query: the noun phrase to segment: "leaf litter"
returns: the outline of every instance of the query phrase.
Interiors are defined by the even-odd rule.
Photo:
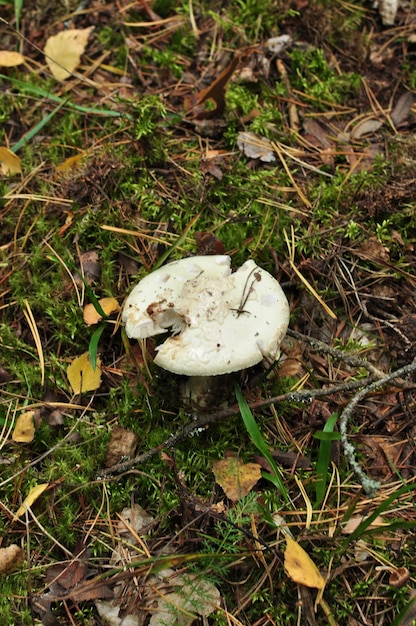
[[[56,288],[51,280],[46,303],[30,300],[44,349],[47,386],[28,385],[27,402],[40,411],[35,439],[32,419],[16,424],[1,416],[5,437],[3,460],[23,473],[14,483],[26,495],[15,528],[28,519],[30,533],[49,585],[42,616],[53,620],[58,604],[71,616],[92,601],[109,623],[122,624],[127,614],[135,624],[189,623],[219,612],[232,623],[257,622],[274,610],[274,622],[285,621],[319,623],[305,587],[322,589],[322,552],[334,559],[329,600],[336,614],[343,588],[354,591],[348,610],[364,623],[377,623],[377,611],[397,615],[390,587],[403,589],[401,626],[411,621],[414,568],[405,555],[414,541],[412,505],[404,496],[369,525],[370,534],[338,558],[339,528],[346,539],[358,532],[370,514],[407,481],[411,488],[414,473],[413,426],[414,392],[409,377],[379,390],[361,403],[354,437],[369,473],[382,478],[383,487],[373,500],[367,499],[354,479],[347,478],[338,441],[326,441],[331,451],[322,508],[313,508],[317,448],[311,434],[321,432],[329,415],[348,404],[357,383],[370,384],[375,371],[387,372],[414,359],[414,227],[412,219],[415,174],[413,164],[414,97],[405,75],[396,76],[404,46],[412,44],[406,5],[379,3],[380,16],[368,6],[361,12],[369,42],[360,65],[362,39],[335,47],[325,35],[341,15],[344,33],[352,7],[340,2],[334,12],[311,0],[293,2],[300,15],[285,15],[262,31],[263,14],[249,36],[249,22],[228,33],[194,4],[188,6],[195,54],[160,60],[184,23],[183,16],[159,16],[160,7],[143,5],[136,16],[124,7],[122,20],[108,7],[110,26],[124,38],[127,60],[122,68],[105,44],[106,12],[77,15],[56,39],[35,31],[30,36],[59,63],[49,67],[57,82],[48,93],[61,99],[63,85],[79,67],[88,44],[87,72],[90,92],[80,83],[65,96],[93,109],[98,97],[131,116],[133,107],[113,95],[160,95],[169,113],[138,138],[125,116],[127,130],[106,128],[103,138],[87,112],[82,124],[59,137],[59,162],[39,165],[48,144],[57,136],[32,137],[39,170],[22,147],[18,158],[8,146],[0,153],[6,190],[4,214],[11,230],[1,247],[6,323],[22,343],[29,363],[34,341],[17,306],[22,294],[9,278],[21,261],[36,296],[41,273],[29,269],[28,250],[48,250],[45,241],[55,246],[65,280]],[[183,453],[186,437],[161,453],[183,417],[171,380],[151,367],[157,344],[127,346],[106,322],[103,326],[96,368],[92,367],[88,347],[90,327],[104,317],[85,294],[86,285],[93,288],[106,317],[116,312],[133,276],[150,271],[177,240],[174,254],[254,254],[273,267],[290,295],[294,326],[304,341],[284,344],[280,375],[262,369],[244,374],[244,391],[296,505],[281,512],[317,552],[313,558],[294,540],[271,543],[265,522],[268,478],[274,470],[263,456],[247,466],[235,455],[219,461],[217,485],[210,474],[213,455],[205,449],[210,421],[196,415],[191,446]],[[26,378],[12,358],[23,346],[17,342],[2,361],[5,407]],[[358,70],[363,76],[359,94],[343,90],[340,101],[332,88],[324,94],[328,67],[340,78]],[[29,48],[23,56],[4,56],[8,82],[26,77],[28,60],[44,65],[45,59]],[[34,117],[23,108],[7,117],[5,146],[18,144]],[[187,197],[203,209],[203,218],[182,239],[181,206]],[[62,495],[41,497],[50,485],[43,454],[51,457],[50,472],[62,471]],[[77,286],[77,322],[69,311],[52,320],[50,311],[62,298],[70,301]],[[234,554],[233,568],[217,573],[212,557],[218,545]],[[226,450],[248,446],[239,424],[227,434]],[[80,508],[64,532],[59,523],[71,495]],[[195,579],[186,559],[194,549],[208,561]],[[81,539],[64,564],[58,562],[70,531]],[[320,302],[299,285],[299,273],[338,317],[331,320]],[[278,242],[292,221],[295,227],[288,259]],[[50,562],[34,528],[33,516],[49,530],[42,540],[51,545]],[[110,399],[122,395],[121,380],[137,399],[127,407]],[[373,175],[385,157],[394,157],[381,186]],[[10,553],[18,568],[23,557],[12,525]],[[107,155],[101,144],[116,146],[119,139],[124,151],[121,160]],[[63,459],[69,450],[81,451],[69,474]],[[251,599],[259,589],[255,572],[262,572],[264,596],[258,595],[259,613]],[[132,179],[122,181],[128,155],[135,160]],[[152,516],[132,500],[138,499],[144,506],[153,491]],[[36,238],[37,228],[54,216],[56,223]],[[224,207],[220,197],[234,191],[238,188],[237,198]],[[236,417],[230,406],[221,426],[225,430]],[[110,281],[105,248],[111,249],[114,272]],[[372,542],[373,531],[385,532],[390,541]],[[373,560],[391,560],[391,569],[378,570]],[[273,87],[273,105],[268,109],[264,90]],[[244,176],[234,186],[232,174],[243,165]],[[275,603],[274,589],[292,591]],[[313,71],[303,67],[298,57],[312,59]],[[67,156],[88,148],[88,159]],[[146,195],[141,197],[137,183],[146,178]],[[328,66],[322,70],[316,51],[321,50]],[[69,361],[70,390],[62,379]],[[261,189],[261,212],[256,212],[256,193]],[[146,462],[127,463],[150,451]],[[80,405],[63,401],[70,391]],[[104,239],[102,224],[108,227],[113,240]],[[222,446],[220,425],[216,423],[217,446]],[[50,267],[41,266],[46,278],[54,277]],[[79,418],[84,430],[70,432]],[[330,193],[332,180],[337,179],[337,194]],[[102,506],[95,485],[103,488]],[[256,175],[266,183],[253,187]],[[84,466],[95,465],[85,479]],[[83,141],[74,141],[82,126]],[[201,456],[210,457],[201,471]],[[215,585],[204,577],[214,572]],[[291,174],[283,181],[279,168]],[[296,586],[299,602],[290,596]],[[111,213],[101,210],[111,201]],[[46,522],[50,510],[56,521]]]

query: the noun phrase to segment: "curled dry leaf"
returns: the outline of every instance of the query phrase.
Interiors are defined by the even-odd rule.
[[[242,460],[237,457],[231,456],[226,459],[217,461],[213,465],[213,471],[216,481],[223,489],[228,498],[234,502],[247,495],[258,481],[261,477],[261,468],[259,464],[255,463],[244,464]]]
[[[5,50],[0,50],[0,67],[14,67],[24,63],[24,56],[18,52]]]
[[[28,411],[23,413],[17,418],[14,430],[13,429],[12,440],[18,443],[28,443],[32,441],[34,437],[35,431],[34,419],[35,411]]]
[[[87,44],[88,38],[94,27],[90,27],[85,29],[70,29],[62,31],[56,35],[49,37],[45,45],[44,52],[47,64],[53,76],[59,81],[63,81],[70,77],[72,73],[78,66]]]
[[[14,571],[19,568],[22,564],[24,560],[24,552],[17,544],[12,544],[5,548],[0,548],[0,575],[4,574],[8,574]]]
[[[93,303],[85,305],[83,314],[84,322],[88,325],[92,325],[97,323],[103,319],[101,314],[97,310]],[[119,310],[119,305],[116,299],[112,297],[107,297],[99,300],[99,304],[106,316],[108,316],[115,312]]]
[[[95,369],[93,368],[89,358],[88,351],[80,356],[74,359],[67,369],[67,376],[71,387],[74,394],[78,395],[84,392],[93,391],[99,388],[101,384],[101,361],[97,356]]]
[[[286,536],[286,548],[284,558],[284,567],[287,574],[294,582],[310,587],[318,589],[323,589],[325,585],[324,579],[316,566],[304,549],[294,540]]]
[[[5,175],[21,174],[21,169],[21,165],[20,158],[10,150],[5,147],[0,147],[0,166],[1,172]]]

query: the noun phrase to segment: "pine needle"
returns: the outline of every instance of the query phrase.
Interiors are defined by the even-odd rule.
[[[291,228],[291,241],[290,241],[285,228],[283,232],[286,242],[288,248],[289,256],[289,263],[291,267],[301,281],[311,294],[314,296],[324,309],[333,319],[337,319],[337,316],[323,300],[312,286],[307,280],[301,273],[296,266],[294,261],[295,249],[294,230],[292,225]]]
[[[39,358],[39,363],[41,371],[41,385],[44,386],[45,376],[45,365],[42,345],[39,333],[35,319],[29,303],[26,299],[25,302],[26,309],[22,309],[33,337],[38,354]]]

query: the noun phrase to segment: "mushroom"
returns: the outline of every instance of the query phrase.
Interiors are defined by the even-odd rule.
[[[206,384],[209,377],[221,375],[241,370],[261,362],[264,358],[273,363],[279,356],[279,347],[286,333],[289,321],[289,306],[283,291],[278,282],[266,271],[258,267],[253,260],[246,261],[236,272],[232,273],[230,256],[225,255],[191,257],[170,263],[148,275],[136,285],[126,300],[122,315],[128,337],[140,339],[170,332],[169,336],[156,349],[155,364],[173,373],[203,380]]]

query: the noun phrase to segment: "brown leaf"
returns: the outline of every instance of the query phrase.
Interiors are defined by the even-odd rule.
[[[407,91],[400,96],[391,113],[390,117],[393,123],[396,128],[398,127],[406,120],[415,101],[415,97],[413,93]]]
[[[5,548],[0,548],[0,575],[4,574],[8,574],[16,570],[21,566],[24,561],[24,552],[17,544],[12,544]]]
[[[138,436],[137,434],[118,425],[115,425],[112,431],[110,440],[108,444],[105,460],[105,466],[110,467],[120,462],[121,458],[124,457],[133,458],[138,441]]]
[[[287,351],[282,356],[281,360],[281,364],[279,368],[279,377],[294,377],[298,375],[302,368],[303,361],[302,357],[304,349],[304,344],[297,342]]]
[[[198,254],[203,255],[221,255],[225,254],[225,247],[222,241],[209,232],[196,232],[194,236],[197,246],[197,250]]]
[[[252,463],[244,464],[242,460],[237,457],[231,456],[227,458],[213,463],[213,471],[216,481],[223,489],[228,498],[235,502],[244,496],[248,494],[261,477],[260,465],[256,463]]]

